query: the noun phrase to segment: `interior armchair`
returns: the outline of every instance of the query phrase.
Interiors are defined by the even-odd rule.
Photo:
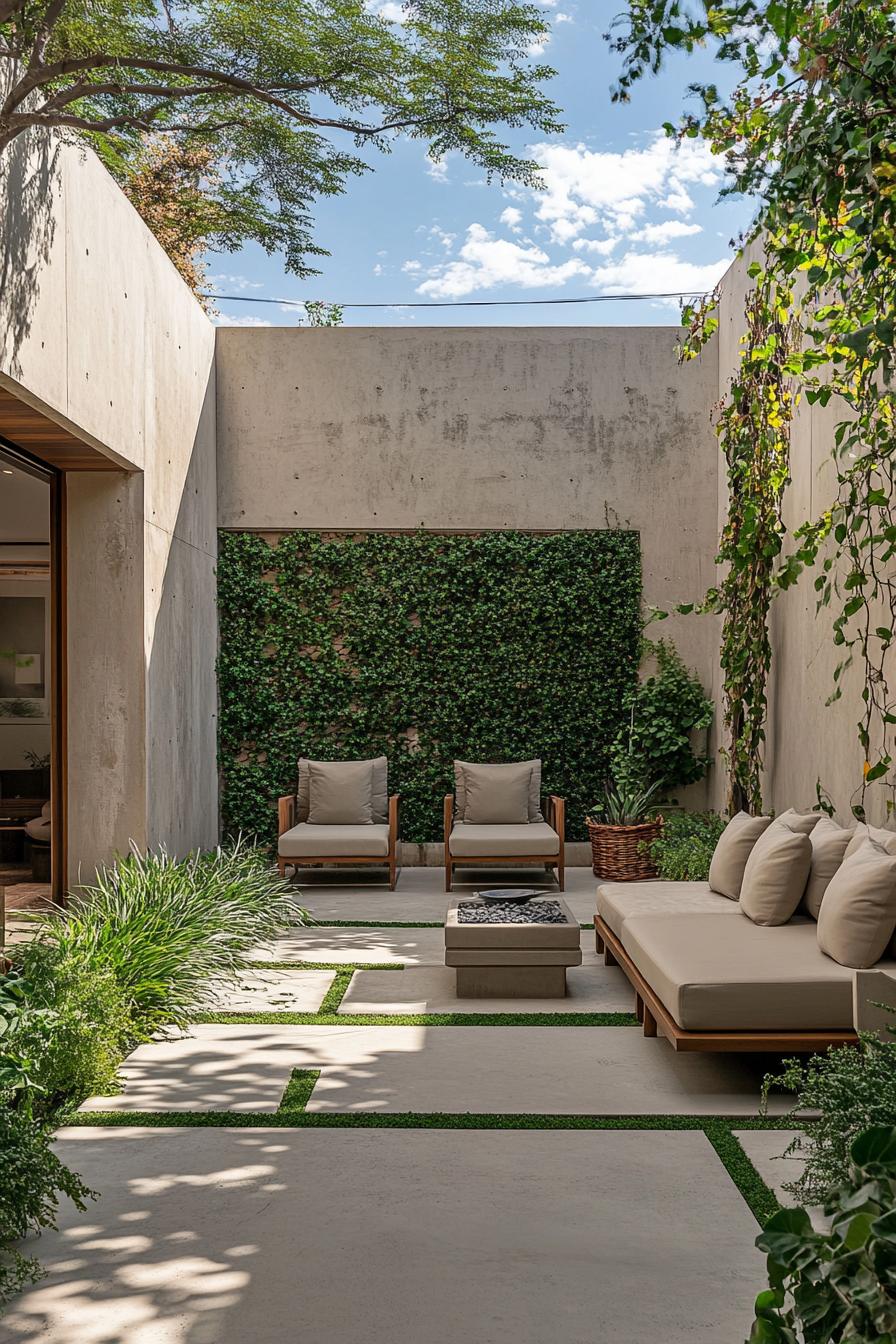
[[[564,891],[565,877],[564,851],[565,799],[552,795],[541,799],[541,760],[494,765],[455,761],[455,792],[446,796],[444,802],[444,842],[446,891],[452,891],[454,868],[496,864],[511,866],[537,864],[555,872],[559,889]]]
[[[386,756],[371,760],[328,762],[299,759],[297,794],[283,796],[278,801],[278,866],[282,876],[290,865],[297,871],[300,867],[324,864],[387,867],[390,891],[395,889],[398,874],[399,794],[389,795]]]

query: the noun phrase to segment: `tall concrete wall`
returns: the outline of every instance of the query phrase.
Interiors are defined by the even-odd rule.
[[[765,804],[780,811],[792,806],[807,808],[815,805],[817,780],[829,793],[843,822],[849,821],[851,801],[862,778],[863,753],[857,739],[856,724],[861,715],[861,680],[856,667],[843,678],[843,697],[830,706],[825,703],[834,689],[833,672],[842,655],[832,642],[833,607],[817,614],[812,572],[808,572],[795,587],[776,597],[770,618],[773,659],[770,681],[765,780]],[[833,399],[826,408],[800,403],[793,421],[790,446],[792,483],[784,496],[784,522],[791,532],[801,523],[822,513],[833,502],[837,483],[830,459],[836,424],[846,416],[843,406]],[[744,305],[749,283],[745,272],[751,255],[731,267],[723,282],[719,335],[719,397],[725,397],[738,361],[740,340],[745,328]],[[879,822],[885,819],[884,803],[869,792],[868,815]],[[719,523],[728,511],[725,472],[720,473]],[[715,802],[724,801],[724,783],[721,770],[716,775]]]
[[[91,153],[53,142],[22,139],[3,157],[0,194],[0,386],[71,430],[108,460],[110,471],[67,474],[69,877],[73,880],[130,843],[167,843],[174,851],[213,843],[217,836],[215,563],[216,491],[214,329],[137,213]]]
[[[717,447],[707,414],[719,386],[716,351],[679,368],[671,328],[218,329],[217,384],[219,519],[222,528],[285,529],[572,529],[620,525],[640,530],[646,602],[663,607],[701,595],[712,579],[717,499]],[[693,617],[669,619],[659,630],[673,638],[708,688],[715,683],[716,622]]]

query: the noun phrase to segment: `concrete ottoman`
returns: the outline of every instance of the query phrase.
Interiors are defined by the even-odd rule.
[[[449,907],[445,927],[445,965],[456,969],[458,998],[557,998],[566,996],[566,968],[581,965],[580,925],[564,901],[551,895],[521,904],[494,904],[468,897],[457,898]]]

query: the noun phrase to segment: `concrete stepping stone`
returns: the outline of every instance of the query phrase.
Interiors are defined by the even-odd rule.
[[[102,1194],[83,1214],[64,1206],[58,1232],[45,1232],[35,1246],[49,1274],[15,1301],[4,1320],[4,1340],[53,1344],[246,1344],[279,1344],[300,1334],[317,1344],[457,1344],[541,1344],[554,1339],[570,1344],[712,1344],[745,1339],[752,1320],[752,1300],[764,1282],[762,1257],[751,1247],[758,1226],[703,1134],[667,1132],[307,1131],[87,1128],[63,1130],[55,1146],[60,1156]]]
[[[215,1011],[248,1013],[275,1012],[317,1012],[336,974],[331,971],[269,969],[262,971],[244,974],[236,985],[222,985],[217,993],[218,1000]]]
[[[341,1014],[492,1013],[582,1013],[613,1012],[632,1013],[634,1009],[634,993],[620,970],[614,967],[579,966],[567,969],[567,998],[529,999],[458,999],[456,995],[455,972],[446,966],[417,966],[398,971],[357,971],[338,1009]]]
[[[307,1107],[314,1112],[461,1112],[624,1115],[756,1115],[763,1065],[749,1057],[676,1054],[662,1040],[644,1039],[637,1027],[483,1027],[203,1025],[194,1026],[189,1035],[142,1045],[122,1065],[123,1092],[111,1098],[89,1098],[81,1110],[274,1110],[293,1067],[323,1070]]]
[[[761,1177],[774,1192],[780,1203],[786,1207],[796,1207],[797,1201],[793,1195],[784,1189],[785,1184],[790,1184],[799,1178],[805,1165],[804,1159],[796,1155],[788,1157],[783,1156],[792,1140],[796,1137],[797,1131],[736,1131],[736,1136]],[[829,1230],[830,1220],[825,1217],[821,1206],[811,1206],[807,1210],[813,1225],[819,1231]]]

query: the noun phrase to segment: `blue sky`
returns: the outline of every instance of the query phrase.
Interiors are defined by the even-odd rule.
[[[483,172],[458,155],[436,165],[426,159],[424,144],[399,138],[389,156],[370,151],[371,174],[348,181],[346,194],[317,204],[317,241],[332,254],[319,262],[321,274],[303,282],[285,272],[281,259],[254,246],[209,258],[209,280],[220,294],[351,303],[517,299],[710,289],[731,259],[730,240],[749,224],[750,202],[736,198],[717,202],[723,173],[702,143],[688,140],[677,153],[660,128],[665,120],[676,121],[686,104],[687,83],[710,72],[710,58],[676,59],[657,78],[643,82],[628,105],[612,104],[609,93],[620,66],[603,37],[622,0],[541,0],[552,29],[540,58],[559,72],[548,86],[568,127],[561,135],[514,134],[507,137],[515,151],[526,149],[542,165],[545,190],[539,193],[510,184],[486,183]],[[678,324],[678,303],[674,300],[521,307],[345,310],[345,325],[573,325]],[[219,321],[228,325],[296,325],[303,310],[221,299]],[[370,0],[386,15],[401,12],[394,0]]]

